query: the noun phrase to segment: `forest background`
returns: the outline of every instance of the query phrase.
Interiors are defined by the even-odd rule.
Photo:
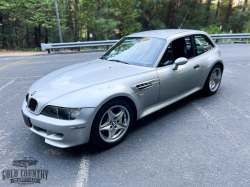
[[[57,0],[58,8],[63,39],[63,42],[71,42],[97,40],[107,40],[118,39],[129,34],[140,31],[159,29],[166,29],[179,28],[187,12],[189,12],[181,29],[190,29],[203,30],[211,34],[220,33],[250,33],[250,6],[248,0],[147,0]],[[2,51],[11,50],[21,50],[25,51],[32,50],[40,50],[40,43],[55,43],[60,42],[54,0],[0,0],[0,48]]]

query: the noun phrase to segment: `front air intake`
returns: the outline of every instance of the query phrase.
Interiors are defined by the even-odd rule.
[[[29,95],[29,93],[27,93],[26,96],[26,103],[28,103]]]
[[[35,99],[31,98],[29,102],[28,108],[32,111],[35,111],[37,106],[37,101]]]

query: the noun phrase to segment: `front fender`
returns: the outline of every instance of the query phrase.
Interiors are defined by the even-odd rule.
[[[149,89],[143,90],[138,92],[130,87],[139,83],[158,78],[158,76],[155,69],[153,69],[150,71],[132,76],[126,77],[122,79],[118,79],[111,81],[94,85],[78,90],[71,92],[56,98],[45,104],[42,108],[48,105],[52,105],[61,107],[76,108],[93,108],[101,106],[110,100],[117,97],[126,97],[132,100],[135,105],[138,112],[158,102],[159,90],[160,86],[153,87]]]
[[[100,84],[102,85],[93,86],[83,89],[69,93],[55,99],[48,103],[47,104],[47,105],[51,105],[64,107],[75,108],[82,108],[97,107],[102,105],[108,101],[116,97],[124,96],[129,98],[132,93],[133,95],[133,90],[124,86],[117,84]]]

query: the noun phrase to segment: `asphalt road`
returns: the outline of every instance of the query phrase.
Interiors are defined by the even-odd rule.
[[[137,122],[123,143],[109,150],[101,150],[90,144],[64,149],[55,148],[44,143],[44,139],[29,131],[23,121],[20,110],[24,98],[31,84],[43,76],[59,68],[72,64],[97,58],[101,56],[102,52],[47,55],[23,57],[0,58],[0,171],[17,168],[12,165],[13,160],[20,160],[25,156],[34,158],[38,161],[37,165],[28,167],[28,169],[49,169],[48,180],[42,179],[38,186],[132,186],[213,186],[250,186],[250,49],[250,45],[244,44],[233,44],[231,45],[220,45],[222,56],[225,63],[225,68],[221,85],[217,93],[210,97],[204,97],[197,93],[155,113]],[[0,178],[0,186],[15,186],[10,181]]]

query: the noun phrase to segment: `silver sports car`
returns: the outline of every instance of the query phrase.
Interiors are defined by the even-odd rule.
[[[45,142],[56,147],[64,148],[86,143],[92,141],[102,147],[111,147],[121,142],[128,133],[134,121],[144,117],[183,98],[200,90],[209,95],[214,94],[219,88],[222,76],[224,66],[221,58],[220,50],[206,32],[192,30],[170,29],[168,30],[160,30],[148,31],[132,34],[124,37],[113,46],[99,59],[80,63],[62,68],[47,75],[34,83],[29,90],[23,102],[22,111],[25,123],[33,132],[45,138]]]

